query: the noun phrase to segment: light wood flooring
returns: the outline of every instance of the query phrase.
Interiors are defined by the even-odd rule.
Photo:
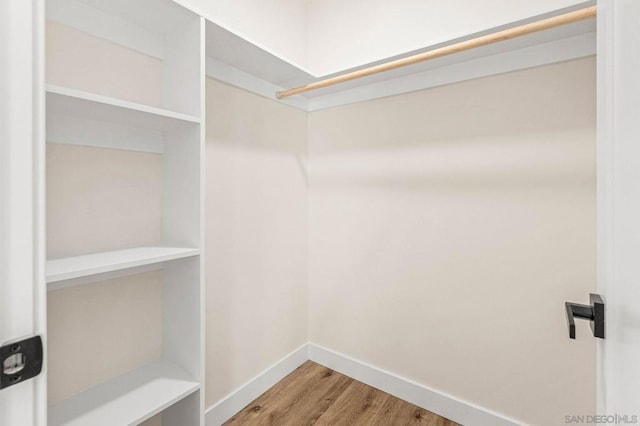
[[[224,425],[231,426],[246,425],[300,426],[309,425],[324,426],[345,425],[388,426],[422,425],[437,426],[455,426],[456,423],[336,372],[309,360],[238,413]]]

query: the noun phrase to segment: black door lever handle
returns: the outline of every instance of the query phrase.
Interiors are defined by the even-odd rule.
[[[595,337],[605,339],[605,316],[604,303],[600,295],[591,293],[590,296],[590,305],[584,305],[575,303],[565,302],[567,318],[567,322],[569,329],[569,336],[571,339],[575,339],[575,318],[589,320],[592,331]]]

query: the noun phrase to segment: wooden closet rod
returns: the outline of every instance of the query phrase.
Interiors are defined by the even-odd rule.
[[[276,97],[280,99],[363,77],[391,70],[425,61],[507,40],[545,30],[588,19],[596,16],[597,6],[590,7],[530,23],[478,37],[407,57],[355,71],[332,77],[288,90],[276,92]]]

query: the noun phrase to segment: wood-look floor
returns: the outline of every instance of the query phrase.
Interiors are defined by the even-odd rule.
[[[456,423],[402,400],[313,362],[308,361],[263,394],[224,424],[228,426],[245,425],[300,426],[307,425],[327,426],[331,425],[402,426],[408,425],[455,426]]]

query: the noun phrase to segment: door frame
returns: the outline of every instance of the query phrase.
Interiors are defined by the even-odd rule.
[[[45,179],[44,167],[45,161],[44,19],[44,0],[1,0],[0,6],[0,102],[0,345],[34,335],[41,335],[46,346],[46,316],[44,183]],[[46,354],[43,371],[39,376],[0,390],[0,426],[27,425],[43,426],[47,424],[46,379]]]
[[[600,415],[636,416],[640,422],[640,408],[636,399],[640,393],[640,335],[640,270],[638,259],[640,251],[640,162],[640,83],[637,78],[640,67],[640,29],[637,24],[640,16],[640,0],[598,0],[597,31],[597,176],[597,223],[598,241],[597,246],[598,292],[603,295],[606,305],[605,340],[598,341],[597,386],[597,410]]]

